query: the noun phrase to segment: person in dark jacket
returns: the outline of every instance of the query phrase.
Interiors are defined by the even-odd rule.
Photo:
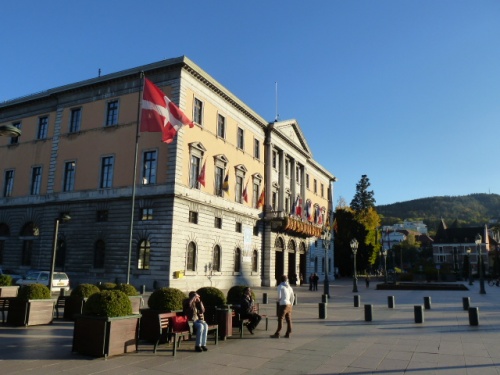
[[[240,315],[242,319],[247,319],[250,321],[245,325],[250,333],[253,334],[253,332],[256,328],[261,320],[261,316],[255,311],[255,305],[254,301],[252,297],[252,292],[250,288],[246,287],[243,292],[243,293],[240,305]]]

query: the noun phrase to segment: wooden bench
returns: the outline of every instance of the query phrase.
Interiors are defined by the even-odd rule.
[[[59,319],[59,309],[62,309],[62,314],[64,317],[64,312],[67,296],[59,296],[55,305],[56,318]]]
[[[2,313],[2,323],[5,324],[6,320],[6,313],[8,313],[10,302],[10,300],[14,297],[0,297],[0,310]]]
[[[163,337],[167,336],[167,343],[172,342],[172,355],[175,356],[178,348],[183,340],[190,339],[196,335],[193,328],[194,325],[192,321],[186,321],[187,325],[181,329],[175,328],[174,319],[178,316],[183,316],[172,313],[163,313],[158,315],[160,329],[159,334],[154,346],[154,353],[156,353],[159,344]],[[216,346],[218,342],[218,327],[217,323],[212,325],[208,325],[208,333],[213,333]]]
[[[231,306],[233,313],[233,326],[234,326],[238,327],[240,336],[241,339],[243,336],[244,328],[245,324],[248,324],[250,320],[247,318],[242,318],[240,313],[238,312],[239,308],[239,305],[233,305]],[[255,303],[253,308],[254,312],[260,315],[261,317],[261,321],[265,319],[265,329],[267,332],[268,328],[268,316],[265,314],[260,314],[259,311],[259,303]]]

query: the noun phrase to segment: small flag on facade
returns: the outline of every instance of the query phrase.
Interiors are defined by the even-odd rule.
[[[247,192],[248,180],[243,191],[243,197],[244,201],[248,203],[248,190]]]
[[[261,193],[257,204],[257,208],[259,208],[264,205],[265,201],[265,189],[264,186]]]
[[[198,182],[205,187],[205,175],[206,159],[205,161],[199,175],[197,179]]]
[[[222,186],[222,190],[227,194],[229,194],[229,172],[227,172]]]

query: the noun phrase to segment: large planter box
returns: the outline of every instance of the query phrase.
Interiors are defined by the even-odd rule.
[[[81,315],[83,311],[83,307],[85,303],[86,299],[86,298],[77,297],[73,296],[74,297],[70,296],[71,297],[66,298],[64,309],[64,313],[63,318],[66,320],[75,320],[75,316],[77,315]]]
[[[17,297],[19,286],[1,286],[0,289],[0,297]]]
[[[35,325],[52,324],[54,312],[54,307],[56,300],[49,299],[22,301],[17,299],[12,299],[10,302],[7,319],[7,324],[18,326],[30,326]]]
[[[72,351],[85,355],[96,357],[105,357],[132,352],[136,352],[138,348],[138,332],[139,328],[140,314],[110,318],[106,317],[98,317],[82,315],[76,315],[75,320]]]
[[[159,314],[166,313],[170,313],[174,316],[177,316],[176,312],[171,312],[164,310],[158,310],[146,308],[140,310],[141,317],[140,324],[140,331],[139,338],[146,341],[151,342],[156,342],[160,333]],[[167,332],[164,332],[161,342],[167,342]]]
[[[142,296],[129,296],[130,302],[131,300],[132,310],[133,314],[140,314],[140,310],[144,305],[144,300]]]

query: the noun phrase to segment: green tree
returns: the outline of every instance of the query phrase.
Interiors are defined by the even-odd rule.
[[[362,175],[360,180],[356,186],[356,192],[350,204],[350,206],[353,210],[357,212],[366,210],[375,206],[375,202],[374,194],[373,190],[367,191],[371,184],[370,185],[369,179],[366,175]]]

